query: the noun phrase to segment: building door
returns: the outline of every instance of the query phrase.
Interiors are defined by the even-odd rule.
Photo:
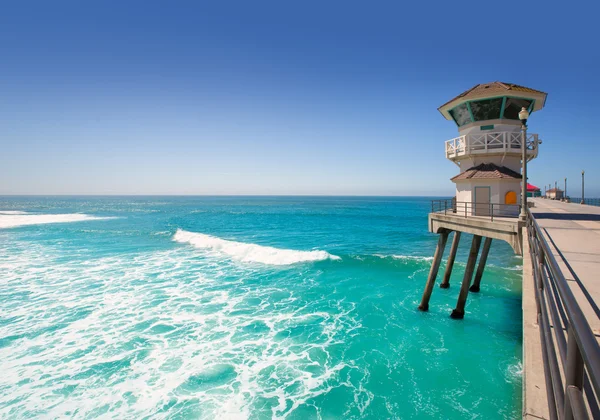
[[[490,206],[491,198],[491,187],[475,187],[475,215],[480,216],[489,216],[491,212]]]
[[[517,195],[515,191],[508,191],[505,196],[505,204],[510,205],[516,205],[517,203]]]

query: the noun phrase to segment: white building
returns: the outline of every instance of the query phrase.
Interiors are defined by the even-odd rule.
[[[564,197],[564,191],[561,190],[557,188],[553,188],[546,191],[546,198],[556,200],[562,200]]]
[[[438,109],[446,119],[454,121],[458,125],[459,136],[445,142],[445,156],[459,167],[460,173],[451,179],[456,185],[456,207],[458,213],[464,212],[473,215],[515,215],[519,213],[521,178],[521,124],[518,114],[524,106],[531,113],[540,110],[544,107],[547,94],[537,90],[509,83],[494,82],[476,85],[443,105]],[[539,141],[537,134],[528,133],[526,142],[528,161],[537,157]]]

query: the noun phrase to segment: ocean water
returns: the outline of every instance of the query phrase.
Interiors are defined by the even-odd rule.
[[[465,320],[453,320],[448,317],[455,304],[471,238],[463,236],[450,290],[435,288],[428,313],[417,311],[438,236],[427,232],[428,198],[245,197],[0,197],[0,418],[239,419],[413,419],[513,419],[521,416],[521,262],[506,244],[494,241],[479,294],[469,294]]]

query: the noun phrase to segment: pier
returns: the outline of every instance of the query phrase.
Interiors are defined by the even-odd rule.
[[[503,240],[510,244],[515,252],[523,254],[523,419],[577,419],[600,418],[600,345],[600,207],[569,203],[541,198],[529,199],[530,205],[525,222],[514,216],[500,215],[501,211],[490,205],[488,216],[477,215],[472,209],[476,203],[461,203],[454,200],[437,200],[432,203],[432,211],[429,215],[429,231],[439,234],[438,243],[419,309],[427,312],[445,247],[452,234],[453,238],[444,275],[439,287],[450,288],[452,269],[462,232],[472,234],[469,256],[458,294],[456,307],[449,316],[456,319],[464,318],[468,292],[479,292],[492,238]]]
[[[419,309],[426,312],[429,308],[429,303],[449,236],[453,233],[453,239],[443,279],[440,288],[449,288],[453,268],[457,250],[459,246],[462,233],[473,234],[464,275],[461,284],[456,306],[450,317],[457,319],[464,319],[466,302],[469,292],[479,292],[491,244],[493,239],[502,240],[510,244],[517,255],[522,254],[522,229],[525,222],[518,220],[519,206],[500,204],[485,204],[484,208],[476,203],[458,202],[454,200],[433,200],[432,205],[432,210],[429,216],[429,231],[439,234],[438,242]]]
[[[486,263],[492,240],[502,240],[510,244],[516,254],[521,255],[523,239],[522,235],[526,215],[522,203],[526,203],[526,190],[520,186],[525,183],[527,162],[537,157],[541,140],[538,134],[527,133],[527,120],[531,113],[542,110],[545,105],[547,93],[516,84],[495,81],[476,85],[437,108],[443,117],[455,123],[459,136],[444,142],[445,157],[459,168],[459,173],[450,179],[457,186],[454,200],[434,200],[429,218],[429,231],[440,235],[421,301],[418,310],[427,311],[448,238],[453,233],[452,244],[441,287],[446,288],[450,287],[453,266],[462,233],[473,234],[468,258],[455,309],[450,313],[453,319],[463,319],[469,292],[476,293],[480,291]]]
[[[428,219],[428,231],[440,235],[418,310],[427,312],[448,240],[452,236],[452,244],[440,288],[451,288],[453,268],[462,233],[472,234],[470,249],[455,308],[449,316],[454,319],[464,319],[469,293],[479,293],[492,240],[506,241],[523,260],[523,418],[552,420],[600,418],[600,308],[597,304],[600,300],[600,208],[579,204],[561,203],[562,193],[555,187],[551,195],[555,200],[537,198],[527,201],[527,194],[540,195],[540,189],[527,183],[527,163],[538,156],[541,140],[537,134],[528,134],[527,122],[531,113],[541,110],[545,105],[547,94],[541,91],[510,83],[493,82],[474,86],[438,108],[442,115],[456,124],[460,135],[445,142],[445,157],[459,167],[459,174],[450,179],[456,186],[456,196],[450,200],[434,200]]]
[[[536,198],[529,214],[526,238],[524,242],[523,300],[523,417],[529,419],[600,418],[598,397],[600,389],[600,310],[598,306],[600,298],[600,208],[597,207]]]

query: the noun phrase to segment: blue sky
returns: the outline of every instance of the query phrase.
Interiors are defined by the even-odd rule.
[[[25,1],[3,3],[0,20],[0,194],[337,194],[360,195],[452,195],[457,167],[444,157],[444,141],[458,135],[456,126],[442,117],[436,107],[475,84],[497,80],[521,84],[548,92],[547,108],[531,116],[529,128],[544,140],[539,156],[529,167],[530,182],[542,186],[569,178],[568,194],[580,196],[581,170],[586,169],[586,196],[600,196],[600,129],[598,125],[600,82],[600,51],[597,27],[598,3],[522,2],[523,6],[480,2],[282,2]]]

